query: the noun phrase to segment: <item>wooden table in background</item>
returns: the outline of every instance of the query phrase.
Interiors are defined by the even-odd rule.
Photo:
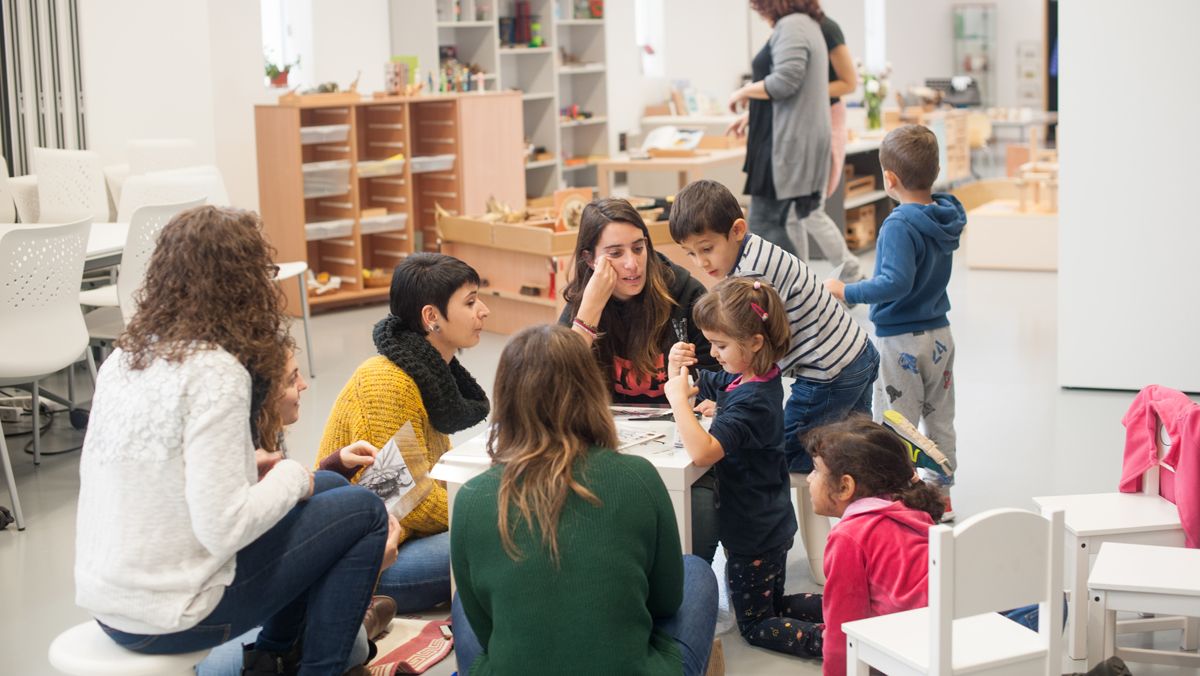
[[[636,172],[640,171],[659,172],[674,172],[678,174],[678,187],[682,188],[690,182],[702,177],[704,173],[712,168],[728,164],[735,164],[739,166],[744,162],[746,151],[745,146],[726,149],[698,150],[700,154],[690,157],[668,157],[640,159],[633,159],[628,156],[617,156],[596,162],[598,178],[598,196],[603,197],[611,197],[611,172]]]

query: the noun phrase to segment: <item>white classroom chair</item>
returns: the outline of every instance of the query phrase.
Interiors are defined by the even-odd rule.
[[[807,479],[808,475],[804,473],[790,473],[790,485],[796,489],[795,509],[801,538],[808,560],[811,578],[817,584],[823,586],[826,580],[823,569],[823,556],[827,539],[832,527],[830,518],[816,514],[812,508],[811,493]]]
[[[39,220],[46,222],[62,222],[86,216],[93,222],[106,222],[110,220],[109,201],[100,155],[94,151],[35,148],[33,154],[33,163],[37,178],[37,190],[39,209]]]
[[[847,674],[867,676],[871,666],[892,676],[931,674],[942,676],[960,673],[1018,676],[1057,676],[1061,675],[1062,581],[1062,511],[1053,512],[1048,518],[1023,510],[997,508],[972,517],[953,528],[941,524],[930,529],[928,593],[929,607],[843,623],[847,639]],[[1034,632],[998,612],[1034,603],[1039,604],[1039,631]]]
[[[1143,476],[1141,493],[1106,493],[1034,497],[1034,502],[1044,513],[1050,510],[1064,510],[1066,573],[1069,602],[1067,634],[1067,654],[1074,660],[1086,660],[1089,626],[1101,622],[1102,618],[1092,615],[1087,601],[1087,580],[1091,559],[1099,552],[1102,542],[1118,542],[1183,547],[1185,538],[1176,505],[1160,495],[1159,466],[1150,467]],[[1156,631],[1162,629],[1181,628],[1188,621],[1177,618],[1166,620],[1161,618],[1150,620],[1134,620],[1121,623],[1120,632]],[[1156,443],[1158,461],[1163,458],[1165,448],[1171,444],[1159,422]],[[1195,634],[1196,622],[1191,620],[1191,630]]]

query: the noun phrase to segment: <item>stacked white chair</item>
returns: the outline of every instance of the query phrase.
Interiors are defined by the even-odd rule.
[[[33,164],[36,172],[40,222],[61,222],[87,216],[94,222],[106,222],[110,220],[109,201],[100,156],[92,151],[35,148],[33,155]]]
[[[39,409],[38,380],[73,365],[86,351],[88,336],[77,295],[83,269],[90,223],[86,219],[66,225],[43,225],[11,230],[0,237],[0,327],[0,386],[32,384],[32,392],[35,464],[40,462]],[[9,491],[12,496],[18,531],[25,527],[9,453],[0,428],[0,457]]]

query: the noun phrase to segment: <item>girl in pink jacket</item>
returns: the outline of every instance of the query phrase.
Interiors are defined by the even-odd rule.
[[[916,479],[914,467],[899,437],[864,416],[855,417],[811,431],[804,442],[814,460],[814,471],[808,475],[814,512],[842,519],[830,532],[824,555],[825,593],[810,595],[811,604],[802,615],[794,610],[791,617],[815,623],[810,631],[823,632],[823,673],[827,676],[845,674],[845,636],[840,626],[845,622],[927,606],[928,531],[942,516],[943,504],[937,490]]]

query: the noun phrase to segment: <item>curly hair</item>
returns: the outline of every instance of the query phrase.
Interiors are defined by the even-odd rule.
[[[843,475],[852,475],[856,484],[855,499],[867,497],[889,496],[913,509],[928,512],[935,524],[939,521],[945,509],[939,491],[916,478],[914,466],[899,436],[862,414],[855,414],[842,421],[811,429],[802,439],[812,458],[821,458],[835,482]]]
[[[824,13],[820,6],[819,0],[749,0],[750,7],[773,24],[784,16],[794,13],[802,13],[808,15],[819,24],[824,18]]]
[[[289,338],[279,290],[274,280],[277,269],[272,260],[274,252],[261,233],[261,222],[255,212],[203,205],[177,214],[163,229],[150,259],[142,287],[135,295],[138,311],[116,343],[127,355],[131,369],[144,369],[157,359],[180,363],[196,350],[216,346],[232,354],[248,371],[254,384],[264,393],[274,393],[286,367]],[[282,426],[276,406],[263,405],[256,417],[261,440],[272,446]]]

